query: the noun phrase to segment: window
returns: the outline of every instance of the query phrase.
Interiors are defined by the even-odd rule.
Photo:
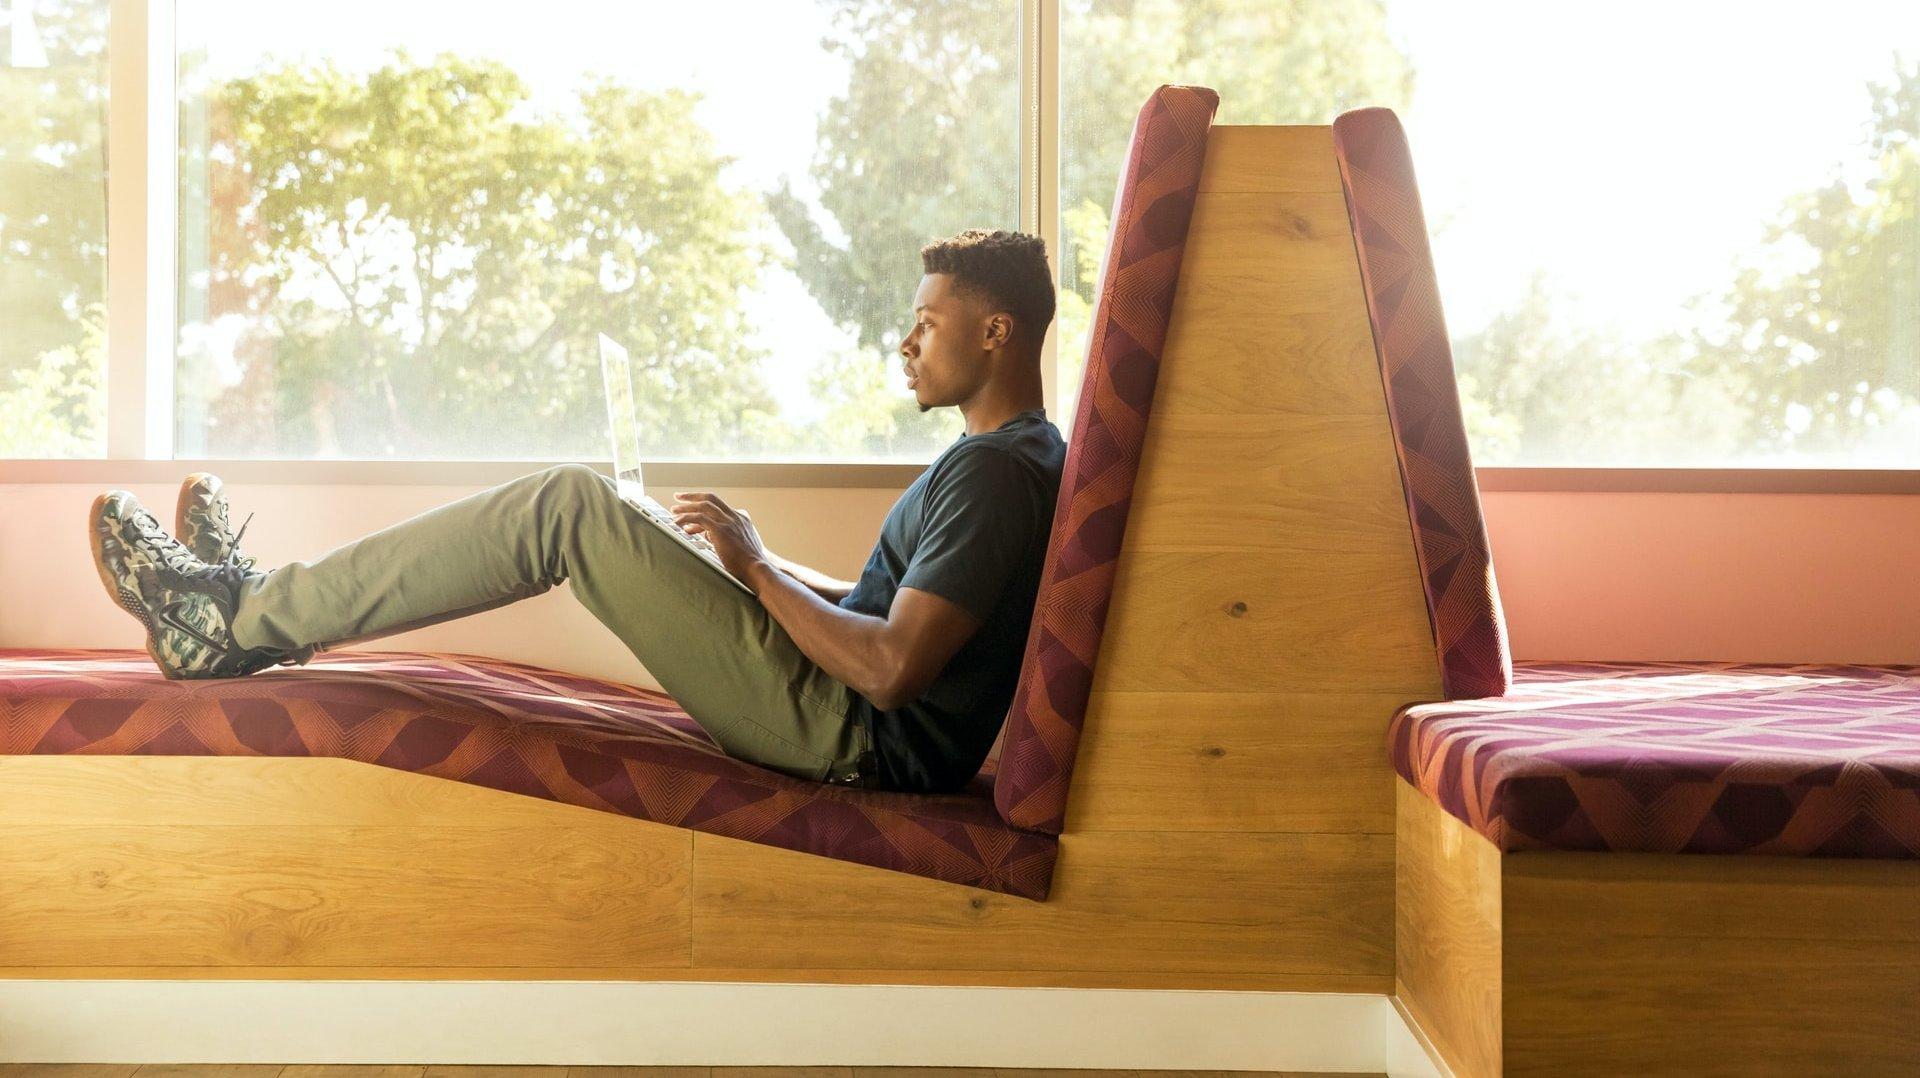
[[[1062,401],[1072,399],[1113,184],[1134,109],[1156,81],[1200,82],[1222,91],[1222,123],[1325,123],[1347,108],[1376,103],[1396,108],[1409,132],[1477,465],[1920,466],[1920,63],[1920,7],[1903,2],[1723,6],[1637,2],[1583,5],[1342,0],[1222,0],[1184,5],[1114,0],[1064,0]]]
[[[960,431],[954,411],[917,412],[896,355],[924,241],[968,226],[1024,227],[1050,236],[1061,275],[1051,412],[1069,431],[1116,175],[1134,112],[1157,82],[1200,82],[1220,89],[1222,123],[1316,124],[1372,103],[1398,110],[1412,142],[1476,460],[1480,465],[1920,468],[1920,5],[1894,0],[1769,5],[1529,4],[1508,0],[730,0],[676,6],[482,0],[452,18],[435,5],[214,0],[0,0],[0,459],[141,453],[182,458],[604,459],[606,437],[593,341],[608,331],[634,354],[648,455],[656,459],[926,461]],[[175,277],[126,266],[106,290],[108,185],[116,238],[145,240],[149,261],[178,257]],[[177,148],[177,217],[164,180]],[[111,180],[106,146],[134,158]],[[108,340],[109,323],[145,338]]]
[[[261,20],[258,0],[180,0],[181,252],[175,443],[179,455],[224,457],[603,458],[605,420],[594,341],[604,330],[631,350],[647,452],[658,457],[928,459],[961,429],[951,410],[921,415],[906,392],[895,347],[909,323],[921,242],[972,225],[1019,227],[1019,0],[897,5],[888,0],[775,3],[745,0],[665,7],[562,0],[467,5],[455,19],[438,7],[355,0],[283,7]]]
[[[0,457],[99,457],[105,450],[104,408],[106,237],[105,113],[107,93],[107,0],[0,0]]]

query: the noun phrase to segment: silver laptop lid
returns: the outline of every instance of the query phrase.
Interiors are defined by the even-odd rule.
[[[598,337],[599,353],[605,387],[611,439],[613,471],[616,479],[629,480],[643,487],[639,454],[640,444],[629,355],[626,349],[602,332]]]

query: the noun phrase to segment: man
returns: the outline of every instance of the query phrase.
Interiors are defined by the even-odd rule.
[[[670,508],[685,531],[706,537],[727,569],[753,591],[746,595],[618,497],[614,482],[581,464],[548,469],[450,503],[306,561],[259,573],[240,549],[218,478],[201,473],[183,483],[173,538],[124,490],[97,498],[90,519],[95,561],[109,596],[148,628],[148,652],[169,678],[235,677],[280,664],[305,664],[317,650],[400,632],[512,603],[570,580],[576,597],[618,636],[725,752],[797,777],[874,788],[946,793],[964,787],[988,753],[1012,700],[1047,544],[1066,449],[1059,432],[1043,413],[1039,356],[1055,303],[1042,240],[1019,233],[970,230],[922,248],[923,275],[913,300],[914,324],[898,348],[920,409],[959,407],[967,429],[897,500],[857,583],[834,580],[767,551],[748,514],[709,492],[681,493]]]

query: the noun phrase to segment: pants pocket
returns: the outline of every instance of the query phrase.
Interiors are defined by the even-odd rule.
[[[764,725],[750,716],[737,715],[726,736],[735,745],[722,745],[730,754],[792,776],[813,781],[823,781],[831,770],[832,759]]]

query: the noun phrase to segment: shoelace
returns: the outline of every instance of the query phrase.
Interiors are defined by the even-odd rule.
[[[250,569],[255,565],[256,559],[251,556],[239,554],[239,546],[241,538],[253,514],[249,513],[247,520],[243,522],[239,531],[229,534],[231,526],[227,503],[223,498],[215,502],[215,524],[222,538],[219,555],[214,561],[236,563]]]
[[[159,561],[158,575],[173,586],[198,577],[218,584],[226,594],[233,595],[244,582],[251,559],[240,560],[234,557],[240,537],[251,519],[251,515],[233,539],[222,561],[211,564],[200,561],[185,544],[168,534],[150,512],[141,507],[132,519],[146,547]],[[229,662],[238,650],[233,641],[217,639],[180,617],[168,606],[155,611],[156,619],[174,630],[193,637],[220,655],[222,662]]]
[[[220,564],[234,565],[244,570],[252,568],[257,560],[251,556],[238,555],[240,541],[254,514],[250,512],[237,532],[233,534],[232,538],[224,543],[224,550]],[[228,522],[223,509],[220,522],[223,533]]]
[[[149,548],[166,568],[175,573],[183,573],[189,570],[189,564],[198,560],[186,546],[165,532],[151,514],[143,508],[137,511],[134,520],[140,531],[140,538],[147,541]]]

